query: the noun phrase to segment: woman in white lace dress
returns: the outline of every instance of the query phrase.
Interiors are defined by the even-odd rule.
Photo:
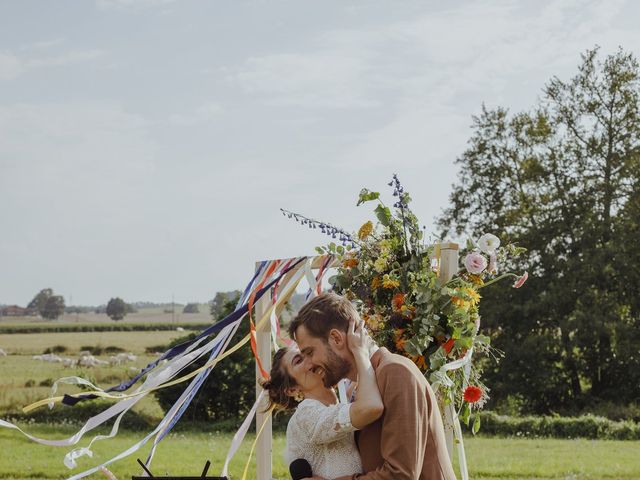
[[[270,379],[262,385],[268,391],[271,404],[282,410],[296,409],[287,426],[285,459],[288,464],[299,458],[309,461],[314,476],[330,479],[353,476],[362,472],[361,460],[354,439],[354,431],[362,428],[378,419],[383,414],[383,405],[370,361],[369,352],[370,341],[361,324],[357,326],[352,322],[347,333],[348,345],[354,356],[358,372],[358,386],[354,403],[339,404],[334,389],[325,387],[323,383],[324,371],[310,369],[297,347],[282,347],[274,356]]]

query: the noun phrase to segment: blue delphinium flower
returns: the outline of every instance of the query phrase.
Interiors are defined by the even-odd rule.
[[[353,238],[352,235],[342,229],[325,222],[322,222],[309,218],[297,213],[288,211],[281,208],[281,212],[288,218],[293,219],[302,225],[306,225],[310,228],[319,228],[321,232],[342,243],[343,246],[349,243],[355,248],[357,243]]]

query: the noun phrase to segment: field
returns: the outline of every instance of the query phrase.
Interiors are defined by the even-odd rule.
[[[171,315],[161,311],[144,312],[127,316],[126,321],[134,323],[159,323],[175,325],[175,329],[159,331],[0,334],[0,347],[10,355],[0,357],[0,417],[25,405],[48,396],[52,381],[64,376],[79,375],[103,387],[117,384],[157,357],[149,351],[189,332],[176,330],[183,321],[208,321],[207,315],[183,315],[172,323]],[[628,441],[478,438],[466,438],[467,456],[472,478],[493,479],[586,479],[640,479],[640,442]],[[0,478],[18,479],[35,478],[57,479],[64,478],[108,459],[139,441],[146,432],[123,431],[115,439],[96,443],[93,448],[94,457],[81,459],[79,468],[72,472],[63,465],[62,458],[71,448],[61,449],[34,444],[15,431],[0,428],[0,451],[8,453],[0,456]],[[211,474],[219,473],[232,437],[230,433],[207,433],[190,428],[170,435],[159,447],[151,470],[158,475],[172,474],[199,475],[206,459],[212,460]],[[31,359],[35,355],[55,346],[65,348],[60,357],[77,358],[81,349],[119,347],[138,356],[137,360],[123,365],[86,368],[65,368],[59,363],[49,363]],[[47,438],[64,438],[74,433],[78,426],[23,423],[23,427],[30,433]],[[113,465],[111,469],[120,480],[140,473],[135,458],[145,458],[150,447],[146,448]],[[288,474],[282,458],[284,439],[282,433],[274,435],[274,478],[286,479]],[[232,478],[240,478],[252,441],[251,436],[245,442],[231,465]],[[112,322],[100,315],[88,314],[88,318],[76,319],[73,314],[57,323],[65,324],[97,325]],[[157,419],[163,415],[155,399],[150,396],[141,401],[135,410]],[[5,319],[0,319],[0,325],[16,324],[51,325],[36,319]],[[75,447],[86,446],[91,439],[89,434]],[[110,354],[102,352],[98,357],[106,361]],[[91,478],[104,478],[100,473]],[[251,469],[248,478],[254,478]]]
[[[160,323],[201,322],[210,322],[211,318],[208,310],[209,306],[203,304],[199,306],[200,313],[186,314],[182,313],[182,306],[176,305],[174,313],[171,312],[171,307],[165,308],[158,307],[141,309],[137,312],[126,315],[124,319],[118,322]],[[0,317],[0,325],[28,324],[37,325],[49,325],[53,323],[114,323],[105,313],[98,314],[91,311],[86,313],[66,313],[56,320],[52,321],[44,320],[37,316],[15,317]]]
[[[471,478],[503,480],[520,479],[594,480],[601,479],[618,479],[623,480],[640,479],[640,442],[591,441],[587,440],[540,440],[479,438],[468,438],[466,444]],[[0,458],[0,477],[16,479],[34,478],[60,479],[106,460],[129,447],[143,437],[142,433],[124,432],[115,439],[94,444],[94,458],[85,457],[79,461],[79,468],[71,472],[62,463],[62,458],[68,450],[37,445],[10,431],[0,430],[0,451],[11,451],[13,455]],[[199,475],[207,458],[212,461],[211,474],[219,474],[231,440],[232,434],[208,434],[196,432],[183,432],[169,435],[157,449],[151,468],[153,475],[177,474]],[[136,458],[146,459],[147,447],[109,467],[120,480],[141,472],[135,461]],[[284,437],[279,434],[274,437],[273,468],[274,478],[289,479],[283,459]],[[230,473],[234,479],[240,478],[254,437],[248,437],[231,464]],[[50,427],[40,426],[29,428],[29,432],[39,434],[48,438],[62,438],[60,429],[55,431]],[[74,431],[66,427],[63,432],[69,435]],[[104,478],[100,473],[90,478]],[[248,478],[255,478],[250,469]],[[87,445],[87,439],[79,445]]]
[[[56,379],[67,376],[81,376],[90,380],[102,388],[117,384],[131,376],[158,356],[146,353],[147,348],[165,345],[173,339],[183,336],[188,332],[172,330],[161,331],[52,333],[40,334],[0,334],[0,346],[9,356],[0,357],[0,412],[15,411],[23,406],[48,396],[50,391],[50,386]],[[136,361],[117,366],[103,366],[87,368],[76,367],[66,368],[60,363],[51,363],[32,359],[32,355],[41,354],[46,350],[55,346],[65,347],[66,351],[57,355],[66,358],[77,359],[79,351],[88,347],[119,347],[138,356]],[[154,398],[150,397],[142,400],[135,409],[156,417],[160,416],[161,412]],[[110,354],[104,353],[95,357],[105,361],[109,359]],[[78,392],[72,388],[60,388],[60,393]]]

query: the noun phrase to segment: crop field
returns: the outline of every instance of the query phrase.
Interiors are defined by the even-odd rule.
[[[58,355],[70,357],[77,354],[86,347],[98,347],[102,348],[115,347],[137,354],[145,353],[147,348],[163,345],[176,338],[184,336],[189,332],[171,330],[161,331],[105,332],[51,332],[40,334],[0,334],[0,346],[7,354],[30,355],[42,354],[48,348],[59,346],[64,346],[68,350]]]
[[[103,324],[124,323],[158,323],[167,324],[175,323],[177,327],[181,323],[207,323],[211,322],[211,317],[207,305],[201,305],[199,313],[187,314],[181,313],[182,307],[176,307],[174,314],[169,309],[157,308],[149,308],[141,309],[137,312],[126,315],[124,319],[116,322],[111,319],[104,313],[98,314],[93,312],[73,314],[66,313],[58,319],[53,321],[44,320],[37,316],[15,317],[0,317],[0,326],[49,326],[53,324],[94,324],[99,323]]]

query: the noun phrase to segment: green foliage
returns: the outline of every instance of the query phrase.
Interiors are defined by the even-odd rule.
[[[601,401],[630,403],[640,398],[640,269],[640,181],[640,71],[634,55],[619,51],[601,60],[597,49],[586,52],[576,75],[567,82],[554,77],[547,85],[540,103],[529,112],[510,114],[505,108],[485,109],[474,120],[474,131],[467,149],[457,161],[462,173],[451,197],[451,205],[439,221],[444,235],[448,232],[479,234],[490,229],[504,232],[509,242],[527,246],[528,253],[499,267],[513,269],[529,263],[532,276],[524,290],[484,289],[481,311],[483,328],[492,336],[494,346],[505,352],[505,360],[497,366],[487,363],[486,379],[492,386],[492,398],[520,397],[525,412],[583,411],[586,405]]]
[[[35,308],[43,319],[54,320],[64,313],[65,309],[65,304],[63,296],[55,295],[52,289],[47,288],[40,291],[31,301],[26,308]]]
[[[97,415],[105,410],[114,403],[98,399],[96,400],[81,402],[72,407],[61,405],[56,406],[54,409],[44,408],[39,408],[27,414],[19,411],[3,413],[3,417],[11,422],[34,422],[40,424],[66,424],[79,425],[83,424],[91,417]],[[134,430],[146,430],[155,425],[154,420],[144,414],[133,411],[129,411],[123,418],[122,423],[123,428]],[[41,386],[51,386],[52,382],[49,378],[48,381],[41,382]]]
[[[490,337],[479,333],[480,319],[478,308],[481,297],[479,290],[510,276],[520,279],[517,274],[507,273],[497,276],[493,266],[495,262],[523,253],[524,249],[513,245],[500,246],[500,240],[494,234],[485,234],[475,243],[469,242],[469,257],[477,263],[459,271],[455,266],[451,277],[444,282],[432,262],[435,256],[434,247],[424,243],[424,233],[410,206],[411,199],[395,174],[391,182],[395,199],[392,210],[383,203],[379,193],[364,189],[360,192],[358,205],[376,200],[375,214],[379,224],[368,221],[361,226],[352,242],[356,248],[350,250],[333,242],[318,248],[318,252],[330,255],[338,260],[337,273],[328,280],[336,291],[354,302],[369,331],[378,344],[411,359],[439,392],[446,403],[452,403],[464,412],[466,424],[471,420],[471,410],[480,410],[489,396],[482,380],[482,368],[471,356],[469,368],[444,369],[445,364],[463,358],[472,347],[477,354],[491,353]],[[467,385],[479,389],[481,395],[472,401],[464,396]],[[480,417],[473,417],[473,434],[480,429]]]
[[[43,289],[37,294],[34,297],[26,307],[30,309],[35,308],[40,314],[44,309],[48,299],[53,295],[53,291],[50,287],[45,289]]]
[[[199,304],[197,303],[188,303],[183,309],[182,313],[189,314],[199,313]]]
[[[67,351],[67,347],[63,345],[55,345],[55,346],[45,349],[43,353],[45,354],[49,354],[53,353],[56,354],[60,353],[64,353]]]
[[[98,345],[93,346],[89,345],[82,345],[79,350],[82,351],[86,351],[90,352],[91,355],[101,355],[104,353],[104,349],[102,346]]]
[[[219,363],[214,367],[197,395],[186,410],[182,421],[217,421],[229,419],[237,419],[247,414],[255,400],[255,362],[250,348],[246,346],[241,348]],[[175,386],[162,389],[155,394],[161,407],[166,411],[175,403],[186,387],[188,383],[182,383]],[[222,319],[234,310],[239,296],[225,300],[217,319]],[[228,345],[234,345],[249,333],[248,321],[243,321]],[[181,373],[185,374],[203,366],[210,357],[206,356],[187,368]],[[173,341],[170,345],[163,347],[162,351],[194,337],[195,333]]]
[[[580,438],[607,440],[640,440],[640,424],[629,420],[623,421],[613,421],[606,418],[589,415],[575,417],[541,416],[512,417],[499,415],[493,412],[482,412],[476,417],[482,421],[482,435],[533,438],[539,437],[575,439]]]
[[[239,296],[241,292],[234,290],[236,291],[224,292],[217,292],[214,298],[209,302],[210,310],[210,314],[213,319],[218,319],[224,311],[226,303],[235,298]]]
[[[120,297],[110,298],[106,308],[106,313],[111,319],[116,321],[121,320],[126,316],[128,312],[127,305]]]
[[[176,330],[176,325],[168,323],[158,323],[152,324],[134,323],[110,324],[99,323],[77,324],[70,323],[68,324],[59,324],[43,326],[22,325],[10,326],[0,326],[0,334],[53,333],[76,332],[101,332],[134,331],[159,331]],[[186,330],[194,330],[198,331],[211,325],[208,323],[180,323],[180,327]]]

